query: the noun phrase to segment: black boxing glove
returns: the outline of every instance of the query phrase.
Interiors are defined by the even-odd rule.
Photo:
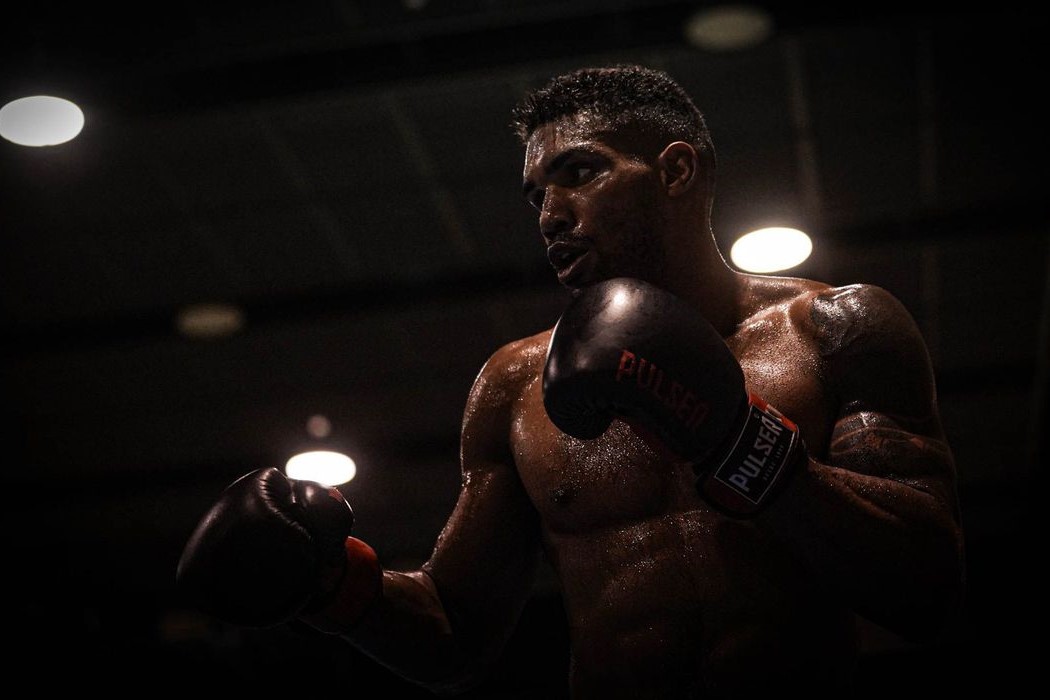
[[[624,420],[653,447],[678,459],[690,462],[697,476],[697,487],[708,502],[729,515],[744,516],[758,512],[773,497],[805,450],[796,425],[762,400],[746,391],[742,368],[717,331],[690,305],[668,292],[635,278],[616,278],[585,287],[578,292],[557,321],[549,343],[543,378],[543,402],[551,422],[565,433],[584,440],[601,436],[615,417]]]
[[[248,473],[230,484],[202,518],[186,544],[177,567],[176,580],[178,591],[203,612],[230,623],[252,627],[267,627],[299,619],[323,631],[335,633],[348,629],[362,616],[381,588],[381,570],[375,553],[366,543],[350,536],[354,521],[353,511],[337,489],[314,482],[288,478],[274,467]]]

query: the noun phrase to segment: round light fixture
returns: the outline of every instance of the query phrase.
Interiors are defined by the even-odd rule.
[[[683,29],[685,37],[692,45],[702,49],[714,51],[728,51],[744,49],[756,46],[766,40],[773,32],[773,20],[769,12],[761,8],[745,4],[726,4],[703,9],[693,14],[687,21]]]
[[[323,450],[316,450],[298,453],[287,460],[285,468],[286,475],[290,478],[304,480],[315,481],[328,486],[332,486],[348,482],[356,476],[356,463],[348,456],[339,452]]]
[[[212,303],[190,305],[179,312],[176,321],[176,326],[183,335],[194,338],[213,338],[231,335],[241,329],[244,324],[244,316],[240,309],[228,304]]]
[[[796,266],[808,258],[812,251],[812,242],[808,235],[798,229],[782,227],[771,227],[753,231],[742,236],[731,246],[730,255],[732,262],[740,269],[751,272],[766,273],[785,270]]]
[[[57,145],[72,140],[80,133],[85,123],[84,114],[76,104],[63,98],[44,95],[37,95],[13,100],[0,108],[0,136],[18,145],[36,147]]]

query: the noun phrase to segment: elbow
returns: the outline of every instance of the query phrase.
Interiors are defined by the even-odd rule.
[[[436,697],[443,698],[452,698],[463,695],[476,687],[480,683],[461,678],[451,678],[440,681],[420,682],[419,685]]]
[[[897,626],[899,634],[907,641],[922,644],[936,642],[957,625],[962,613],[963,587],[961,583],[946,585],[933,591],[922,606],[913,606]]]
[[[953,523],[947,530],[942,547],[942,562],[933,577],[932,594],[933,603],[930,618],[922,631],[924,640],[931,641],[957,626],[963,614],[966,591],[966,569],[965,550],[961,528]]]
[[[924,572],[908,597],[909,602],[904,607],[905,613],[899,621],[898,633],[907,640],[916,643],[928,643],[935,642],[958,625],[963,613],[966,588],[966,567],[961,532],[953,526],[940,540],[920,570]]]
[[[490,639],[484,644],[478,643],[472,644],[459,642],[454,645],[455,653],[445,658],[443,662],[430,668],[430,673],[415,676],[415,682],[437,697],[456,697],[475,690],[489,678],[493,667],[502,652],[505,640]]]
[[[881,572],[870,578],[866,587],[866,605],[856,608],[858,613],[911,643],[920,644],[934,643],[956,628],[962,616],[966,585],[965,565],[961,535],[957,527],[939,529],[936,537],[926,540],[926,545],[918,549],[911,549],[906,557],[888,565],[882,564]]]
[[[860,613],[906,641],[915,644],[925,644],[936,643],[957,626],[962,616],[963,586],[960,581],[946,581],[941,585],[929,585],[921,593],[913,588],[908,592],[902,592],[902,597],[908,596],[907,602],[898,603],[890,609],[883,608],[880,613],[873,610]]]
[[[437,697],[446,698],[456,697],[467,693],[475,689],[482,684],[487,677],[488,666],[480,664],[465,664],[449,675],[424,679],[416,679],[416,683]]]

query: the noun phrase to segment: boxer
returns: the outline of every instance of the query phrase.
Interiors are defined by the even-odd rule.
[[[913,641],[934,639],[957,614],[964,586],[964,551],[953,457],[941,427],[931,364],[921,335],[908,311],[886,290],[865,284],[835,287],[814,280],[744,274],[725,264],[711,227],[716,161],[703,115],[668,74],[638,66],[581,69],[555,78],[523,99],[512,115],[524,149],[523,193],[538,215],[539,232],[559,282],[575,292],[555,327],[496,349],[480,371],[466,401],[461,434],[462,489],[427,561],[414,572],[385,569],[373,548],[352,536],[353,512],[337,491],[287,478],[274,468],[251,473],[228,487],[191,536],[178,567],[178,585],[205,611],[240,624],[262,626],[299,620],[345,640],[391,670],[439,695],[454,695],[480,683],[513,632],[544,556],[558,578],[572,645],[569,684],[574,699],[733,697],[783,691],[824,692],[848,689],[858,653],[857,615]]]

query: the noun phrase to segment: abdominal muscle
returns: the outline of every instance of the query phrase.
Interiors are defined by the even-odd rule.
[[[552,535],[548,542],[561,582],[573,650],[572,683],[575,698],[684,698],[729,695],[760,689],[782,689],[794,685],[812,690],[840,683],[851,666],[854,649],[852,615],[832,604],[807,585],[799,566],[760,538],[751,527],[726,520],[711,511],[689,511],[657,517],[585,536]]]
[[[689,530],[703,525],[682,514],[634,523],[587,536],[551,536],[548,547],[554,551],[568,618],[573,652],[573,684],[577,697],[625,696],[646,697],[650,691],[660,696],[668,686],[690,686],[704,666],[705,638],[704,592],[695,573],[707,557],[697,536]]]
[[[552,429],[546,436],[525,409],[518,417],[517,429],[532,423],[531,440],[519,442],[516,459],[522,480],[541,516],[546,553],[560,581],[572,647],[573,698],[703,698],[794,685],[811,689],[837,682],[850,667],[854,651],[852,614],[829,602],[798,557],[783,543],[751,521],[727,517],[709,508],[696,492],[690,466],[661,460],[624,424],[616,421],[600,439],[583,444]]]

